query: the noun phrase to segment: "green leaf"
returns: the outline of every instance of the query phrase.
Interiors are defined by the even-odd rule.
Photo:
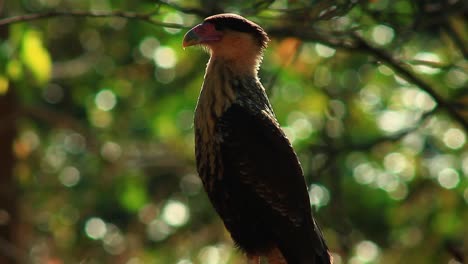
[[[147,199],[147,195],[145,185],[142,180],[139,176],[129,176],[123,183],[120,192],[118,194],[121,206],[131,212],[136,212],[146,203]]]
[[[39,32],[32,30],[28,30],[24,35],[22,41],[21,54],[20,52],[21,59],[25,66],[30,70],[38,84],[44,84],[48,82],[51,76],[52,64],[50,56],[48,51],[43,45]]]
[[[0,76],[0,96],[6,93],[7,93],[9,86],[9,81],[5,76],[1,75]]]
[[[7,64],[6,71],[7,75],[13,80],[20,80],[23,76],[23,69],[20,61],[15,59],[14,60],[10,60]]]

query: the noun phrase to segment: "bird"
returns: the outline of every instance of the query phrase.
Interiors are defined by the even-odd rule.
[[[257,24],[237,14],[224,13],[207,17],[199,24],[190,29],[183,38],[183,47],[200,46],[208,51],[210,55],[194,115],[195,153],[197,170],[209,199],[229,232],[235,244],[247,257],[248,264],[259,264],[262,259],[266,258],[269,264],[323,264],[332,262],[331,256],[321,231],[312,215],[307,188],[300,163],[291,144],[278,122],[258,74],[264,51],[270,41],[266,32]]]

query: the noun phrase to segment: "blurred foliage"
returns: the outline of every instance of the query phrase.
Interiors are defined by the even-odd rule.
[[[257,22],[271,33],[272,42],[266,52],[260,75],[267,89],[278,118],[298,152],[310,187],[311,203],[337,263],[461,263],[468,253],[468,164],[467,131],[468,74],[467,51],[468,42],[467,5],[465,1],[406,0],[332,1],[225,1],[203,0],[195,1],[47,0],[3,1],[3,18],[31,13],[62,11],[120,11],[148,14],[156,21],[179,24],[186,28],[198,23],[207,15],[224,11],[240,13]],[[13,176],[17,186],[18,224],[16,233],[22,237],[0,243],[0,254],[10,256],[19,263],[166,263],[189,264],[244,263],[244,258],[233,246],[229,236],[207,200],[194,166],[192,118],[208,55],[200,49],[182,50],[181,41],[186,29],[165,27],[139,19],[117,17],[51,16],[45,18],[0,26],[9,28],[8,36],[0,42],[0,97],[9,92],[15,94],[17,135],[12,148],[16,159]],[[0,128],[4,118],[11,118],[0,112]]]

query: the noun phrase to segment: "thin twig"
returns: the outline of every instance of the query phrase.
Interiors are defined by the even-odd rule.
[[[444,28],[448,35],[452,40],[453,42],[460,51],[462,54],[464,58],[468,60],[468,50],[467,46],[468,44],[464,42],[461,36],[459,36],[455,29],[454,29],[452,24],[447,19],[446,23],[443,24],[443,28]]]
[[[441,69],[445,69],[458,68],[461,70],[465,69],[464,68],[460,66],[452,64],[444,64],[439,62],[426,60],[417,59],[413,59],[411,60],[407,60],[405,61],[407,64],[421,66],[425,66],[433,68]]]
[[[149,23],[153,25],[165,27],[170,28],[187,28],[186,26],[179,24],[162,22],[157,20],[151,19],[155,12],[145,13],[139,13],[119,11],[48,11],[50,12],[28,14],[15,16],[6,18],[0,19],[0,26],[10,25],[17,23],[21,23],[43,19],[58,17],[92,17],[96,18],[103,17],[118,17],[127,19],[131,19],[143,21]]]

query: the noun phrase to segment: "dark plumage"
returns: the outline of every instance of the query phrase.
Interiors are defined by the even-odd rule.
[[[268,35],[266,33],[261,27],[254,23],[238,15],[232,14],[221,14],[217,15],[211,16],[205,19],[204,22],[212,23],[216,29],[221,31],[226,29],[236,31],[248,33],[252,34],[255,38],[258,43],[262,48],[266,48],[269,41]]]
[[[320,230],[312,217],[307,190],[300,164],[289,141],[279,126],[264,89],[257,76],[257,70],[269,38],[261,27],[242,17],[231,13],[208,17],[205,21],[188,32],[184,38],[184,46],[203,45],[207,47],[211,56],[207,68],[195,115],[196,157],[198,171],[210,200],[239,248],[245,252],[253,263],[259,263],[259,256],[266,256],[270,264],[278,263],[299,264],[330,263],[330,256]]]

